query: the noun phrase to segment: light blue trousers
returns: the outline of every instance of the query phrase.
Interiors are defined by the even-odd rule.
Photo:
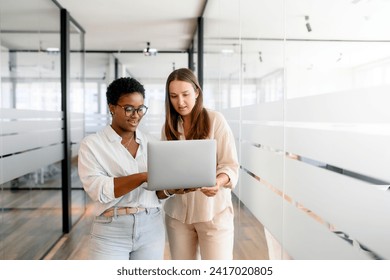
[[[165,230],[161,208],[150,208],[137,214],[108,217],[101,216],[95,217],[93,223],[91,231],[91,237],[89,246],[89,259],[94,260],[160,260],[164,258],[165,238]]]

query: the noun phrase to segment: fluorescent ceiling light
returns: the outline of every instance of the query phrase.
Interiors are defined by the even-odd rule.
[[[221,52],[223,54],[232,54],[235,52],[231,49],[222,49]]]
[[[46,51],[49,52],[58,52],[61,50],[59,48],[53,47],[50,47],[46,48]]]

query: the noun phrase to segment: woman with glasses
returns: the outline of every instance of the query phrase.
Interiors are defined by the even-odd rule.
[[[162,140],[216,139],[217,145],[217,151],[216,182],[214,186],[208,186],[198,189],[191,189],[165,190],[165,198],[169,197],[165,203],[164,207],[166,215],[165,220],[172,259],[186,260],[199,258],[209,260],[233,260],[234,225],[233,220],[234,216],[230,190],[237,184],[239,167],[233,133],[225,119],[221,113],[203,107],[203,93],[195,75],[190,69],[182,68],[172,72],[167,79],[165,104],[166,114],[165,124],[162,131]],[[173,173],[166,176],[174,176]]]
[[[112,117],[112,122],[101,130],[84,138],[80,145],[78,161],[78,168],[81,181],[85,190],[94,203],[94,219],[91,231],[90,248],[90,259],[130,259],[134,260],[155,259],[163,259],[165,243],[164,226],[162,216],[161,203],[155,192],[145,190],[142,186],[147,182],[147,136],[137,128],[148,109],[144,104],[145,92],[143,85],[133,78],[119,78],[109,85],[106,93],[108,106]]]

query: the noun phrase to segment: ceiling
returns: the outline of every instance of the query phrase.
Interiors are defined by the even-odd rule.
[[[390,0],[325,0],[189,0],[56,0],[57,5],[64,7],[85,32],[85,47],[88,52],[86,63],[91,75],[104,76],[108,59],[107,52],[111,52],[128,70],[129,74],[140,79],[154,79],[166,77],[173,68],[186,67],[188,62],[187,50],[190,46],[197,29],[197,20],[203,13],[205,20],[205,52],[211,62],[214,54],[216,61],[221,59],[221,49],[231,49],[237,54],[243,52],[242,62],[254,78],[266,75],[286,63],[295,63],[306,69],[313,66],[322,56],[318,55],[321,48],[324,60],[336,63],[342,53],[345,63],[353,63],[357,65],[384,58],[388,55],[388,46],[382,43],[390,43],[389,23]],[[52,0],[0,0],[1,45],[10,49],[21,49],[42,50],[59,44],[58,8]],[[158,50],[157,55],[147,57],[141,54],[147,43]],[[371,52],[362,51],[363,42],[370,42]],[[72,39],[71,48],[79,48],[78,39]],[[305,24],[309,22],[313,31],[308,32]],[[259,52],[261,52],[263,62],[259,67]],[[283,61],[284,54],[288,58]],[[223,73],[227,76],[233,73]],[[210,67],[209,72],[214,73]]]

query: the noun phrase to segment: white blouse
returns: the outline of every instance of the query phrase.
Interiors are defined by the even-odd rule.
[[[95,204],[95,215],[99,215],[112,206],[125,207],[161,207],[161,203],[157,197],[155,191],[149,191],[144,189],[142,185],[119,198],[115,198],[114,193],[114,178],[130,175],[135,173],[146,172],[147,168],[147,136],[137,129],[136,134],[136,141],[139,145],[135,159],[121,143],[122,138],[109,125],[95,134],[87,136],[81,141],[78,157],[78,168],[79,174],[83,187]]]
[[[231,194],[231,190],[237,184],[238,178],[239,166],[234,136],[227,122],[222,114],[216,111],[208,110],[211,125],[210,132],[210,139],[216,139],[217,143],[217,175],[223,173],[227,174],[230,179],[229,184],[219,190],[214,197],[208,197],[198,190],[196,191],[181,195],[176,195],[167,199],[164,205],[165,213],[171,217],[188,224],[199,222],[203,222],[212,220],[214,216],[229,207],[233,210]],[[181,140],[185,140],[183,132],[183,121],[178,123],[178,130],[182,133]],[[163,127],[162,132],[162,140],[166,140],[166,138]]]

